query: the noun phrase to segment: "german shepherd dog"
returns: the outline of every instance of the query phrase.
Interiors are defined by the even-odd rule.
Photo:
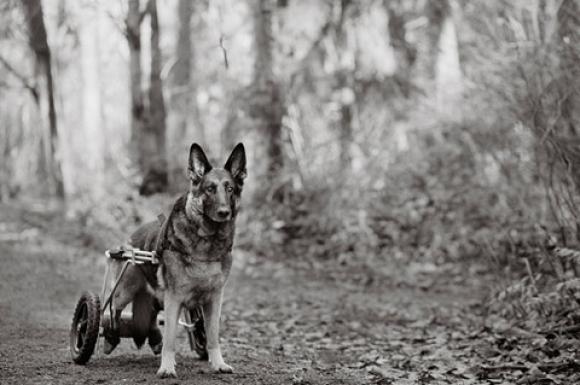
[[[133,315],[132,335],[139,348],[147,338],[153,351],[157,354],[161,351],[161,364],[157,372],[158,378],[176,377],[175,364],[176,333],[181,310],[192,311],[200,306],[203,311],[205,332],[207,337],[207,351],[210,367],[217,372],[232,372],[233,368],[224,362],[219,346],[219,326],[223,291],[232,263],[232,249],[236,216],[238,211],[243,183],[246,173],[246,159],[244,147],[240,142],[234,149],[223,168],[212,168],[200,145],[193,143],[190,149],[188,168],[190,184],[188,191],[176,200],[168,217],[161,222],[153,222],[143,225],[131,236],[130,243],[132,247],[144,250],[156,250],[160,265],[130,265],[119,285],[112,299],[113,317],[110,330],[105,334],[105,354],[110,353],[119,342],[119,328],[122,310],[132,301]],[[165,316],[163,339],[157,325],[157,314],[163,307]],[[111,259],[109,267],[118,275],[122,263]]]

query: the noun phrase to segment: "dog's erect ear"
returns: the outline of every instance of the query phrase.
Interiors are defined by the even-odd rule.
[[[245,151],[244,147],[242,143],[238,143],[230,155],[225,164],[224,169],[230,172],[232,176],[238,184],[242,184],[247,174],[246,167],[246,158]]]
[[[196,142],[191,145],[190,151],[188,167],[188,175],[191,180],[195,183],[208,172],[212,169],[212,167],[209,162],[203,150]]]

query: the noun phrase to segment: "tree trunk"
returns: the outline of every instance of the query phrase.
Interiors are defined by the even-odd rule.
[[[405,22],[406,22],[402,4],[400,1],[387,1],[386,5],[388,14],[388,27],[390,43],[395,55],[396,66],[395,77],[399,85],[402,94],[406,97],[410,96],[411,86],[411,70],[415,62],[416,56],[416,50],[407,40],[406,35]]]
[[[255,92],[253,104],[253,114],[256,119],[258,132],[263,135],[266,141],[265,145],[267,150],[267,173],[274,174],[283,167],[282,133],[282,102],[278,85],[275,80],[273,72],[273,43],[272,20],[273,5],[272,0],[257,0],[254,15],[254,31],[256,55],[254,66],[254,80]]]
[[[461,118],[461,110],[457,107],[461,105],[461,97],[463,89],[463,82],[461,64],[459,54],[459,50],[458,39],[454,21],[450,10],[442,24],[442,28],[439,34],[438,49],[435,64],[435,89],[438,113],[454,119]]]
[[[577,136],[578,132],[578,116],[577,112],[580,107],[579,103],[580,99],[579,91],[580,84],[578,80],[580,76],[580,0],[563,0],[557,13],[559,45],[560,49],[560,67],[562,83],[560,89],[562,93],[561,98],[561,110],[560,108],[562,126],[563,130],[562,135],[568,135]]]
[[[450,13],[450,6],[448,0],[431,0],[426,2],[426,7],[425,12],[428,20],[427,31],[427,57],[426,59],[427,73],[430,79],[434,79],[436,71],[436,64],[439,53],[439,44],[441,32],[443,31],[444,23],[449,15]]]
[[[101,197],[105,190],[105,135],[102,118],[101,87],[99,57],[100,59],[99,37],[100,14],[91,9],[84,9],[82,15],[83,22],[79,27],[80,31],[81,65],[83,91],[82,106],[83,126],[86,138],[85,151],[85,168],[89,173],[92,183],[91,193],[97,198]]]
[[[8,115],[6,109],[2,106],[0,109],[0,116],[4,117],[0,134],[0,142],[2,145],[0,149],[1,153],[0,176],[0,202],[8,200],[10,196],[10,183],[12,182],[10,172],[13,167],[10,151],[11,147],[13,144],[11,138],[11,125],[8,121]],[[5,96],[0,92],[0,98]]]
[[[207,144],[204,128],[200,116],[197,101],[197,94],[196,79],[192,76],[192,72],[195,67],[195,53],[191,37],[192,31],[192,21],[195,5],[191,0],[179,0],[177,10],[177,18],[179,23],[175,56],[176,60],[173,70],[171,100],[171,106],[174,110],[174,118],[172,128],[172,150],[172,187],[183,178],[184,160],[191,140],[198,142],[205,148]]]
[[[355,100],[352,81],[349,80],[350,75],[345,73],[344,72],[339,74],[340,98],[340,158],[341,171],[345,172],[350,170],[352,166],[352,160],[351,147],[354,139],[352,123],[353,119],[353,108]]]
[[[51,59],[51,53],[48,43],[47,34],[44,22],[42,6],[40,0],[22,0],[22,3],[29,34],[29,43],[35,55],[35,77],[39,94],[39,109],[44,129],[48,130],[48,135],[42,135],[46,138],[43,150],[46,161],[46,170],[49,178],[53,193],[60,198],[64,198],[64,187],[60,160],[57,153],[58,141],[58,135],[57,122],[54,99],[54,86],[52,74]]]
[[[156,0],[149,0],[148,5],[148,10],[151,26],[151,63],[149,93],[149,114],[145,126],[146,130],[144,134],[142,145],[143,172],[144,176],[139,190],[141,195],[149,195],[161,192],[166,191],[168,186],[168,173],[166,143],[166,111],[163,96],[161,74],[161,54],[159,42],[160,33],[158,19]]]
[[[340,106],[339,131],[340,155],[340,161],[341,171],[345,172],[351,169],[352,162],[351,149],[353,138],[353,131],[352,124],[355,99],[353,75],[354,69],[350,67],[350,63],[342,58],[340,52],[339,54],[339,69],[336,75],[338,96],[338,102]],[[351,5],[351,0],[340,0],[340,7],[339,20],[336,26],[336,39],[339,52],[348,51],[347,36],[345,22],[348,10]]]
[[[560,83],[557,89],[559,93],[559,118],[556,122],[556,130],[561,147],[566,149],[564,162],[569,176],[574,182],[576,188],[576,192],[580,191],[580,157],[577,152],[580,124],[580,77],[580,0],[563,0],[557,12],[557,34],[559,54],[559,69]]]
[[[130,118],[131,126],[130,144],[129,146],[132,159],[136,164],[140,171],[144,168],[144,160],[141,151],[141,144],[142,136],[146,123],[146,113],[144,105],[144,96],[141,84],[142,78],[141,51],[141,33],[140,31],[142,18],[139,0],[129,0],[128,5],[128,14],[126,22],[126,36],[128,43],[130,55],[129,59],[130,75],[131,114]]]

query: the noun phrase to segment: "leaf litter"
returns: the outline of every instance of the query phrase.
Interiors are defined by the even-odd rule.
[[[251,384],[451,384],[580,384],[580,343],[577,337],[579,317],[572,311],[552,322],[518,320],[487,305],[483,298],[494,278],[483,274],[479,267],[462,267],[457,264],[411,264],[405,267],[339,265],[330,261],[271,261],[237,250],[233,275],[226,291],[222,325],[222,340],[225,357],[239,370],[235,377],[210,376],[205,365],[186,363],[180,369],[190,378],[198,378],[200,384],[231,382]],[[5,362],[0,378],[1,383],[78,383],[79,371],[65,358],[67,325],[62,319],[67,300],[73,307],[76,290],[81,291],[86,282],[98,281],[87,268],[97,257],[77,244],[68,244],[42,227],[26,223],[26,228],[33,228],[36,241],[30,244],[16,238],[0,242],[4,255],[11,259],[18,254],[21,265],[8,263],[15,271],[3,270],[3,294],[9,286],[16,286],[25,269],[36,268],[40,275],[54,280],[44,286],[34,283],[23,287],[32,307],[21,314],[16,307],[23,302],[19,293],[3,296],[1,305],[5,316],[3,342],[0,355]],[[106,383],[121,371],[130,373],[122,376],[130,383],[155,383],[154,370],[158,360],[148,353],[124,348],[116,357],[100,358],[82,374],[99,383]],[[35,312],[43,317],[32,324],[21,321]],[[22,372],[31,377],[30,366],[38,368],[30,382],[23,381]],[[181,357],[190,357],[182,342]],[[50,301],[67,292],[57,305]],[[24,338],[8,337],[11,335],[29,336]]]

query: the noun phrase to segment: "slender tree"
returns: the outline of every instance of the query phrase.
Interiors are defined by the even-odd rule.
[[[396,66],[395,76],[402,93],[406,98],[410,95],[411,87],[411,71],[416,59],[416,50],[406,38],[406,29],[405,25],[406,21],[402,0],[393,1],[387,0],[385,4],[387,8],[388,16],[388,22],[389,40],[395,56]]]
[[[88,142],[85,147],[86,170],[90,170],[90,176],[94,183],[90,192],[97,198],[105,192],[105,158],[107,150],[105,144],[106,139],[103,128],[101,93],[100,48],[100,14],[92,9],[84,8],[81,15],[83,22],[78,28],[80,45],[82,81],[82,104],[83,128]]]
[[[142,168],[144,176],[140,188],[140,193],[144,195],[148,195],[160,192],[166,191],[168,186],[168,172],[166,142],[166,112],[163,95],[161,75],[161,53],[159,41],[160,37],[160,30],[159,26],[156,0],[149,0],[147,8],[149,14],[151,29],[150,45],[151,49],[151,60],[149,90],[148,94],[149,102],[148,118],[145,125],[145,131],[141,142]]]
[[[427,28],[427,59],[426,63],[427,67],[427,72],[430,78],[434,79],[436,70],[436,64],[439,52],[439,42],[444,23],[451,11],[449,1],[447,0],[431,0],[426,2],[425,13],[428,21]]]
[[[44,144],[41,150],[45,159],[44,166],[52,186],[53,191],[57,197],[64,198],[64,186],[60,161],[57,151],[58,145],[58,139],[57,118],[55,109],[54,94],[54,84],[51,63],[51,52],[48,43],[47,33],[44,21],[42,5],[40,0],[21,0],[28,29],[29,44],[34,53],[35,61],[35,71],[36,87],[39,96],[37,100],[39,108],[43,129],[48,130],[48,135],[42,135]]]
[[[126,36],[130,54],[129,58],[130,86],[131,104],[130,108],[131,118],[131,141],[130,146],[133,159],[141,170],[143,162],[140,143],[142,134],[145,126],[146,113],[144,103],[144,96],[141,84],[142,78],[141,47],[141,25],[143,17],[140,8],[140,0],[129,0],[128,5],[128,13],[126,21]]]
[[[547,0],[539,0],[538,3],[537,20],[538,32],[540,41],[543,43],[546,41],[546,32],[547,12]]]
[[[438,112],[448,115],[450,117],[459,117],[461,110],[456,107],[460,101],[463,88],[463,81],[461,63],[459,53],[459,43],[452,11],[449,7],[442,23],[442,27],[439,33],[439,37],[435,59],[435,85],[436,99]]]
[[[352,160],[351,151],[351,147],[353,140],[353,114],[355,98],[354,90],[354,69],[349,61],[344,59],[340,53],[345,53],[348,49],[348,32],[345,23],[348,13],[353,4],[351,0],[341,0],[339,6],[339,18],[335,26],[336,43],[339,54],[339,68],[336,77],[339,99],[340,109],[339,130],[340,134],[339,138],[340,148],[340,160],[341,170],[345,171],[350,169]]]
[[[175,57],[176,58],[171,77],[171,107],[174,112],[174,117],[172,130],[175,140],[170,148],[176,147],[179,151],[173,151],[172,163],[176,166],[171,169],[176,171],[176,176],[183,176],[183,156],[189,145],[182,139],[193,133],[193,140],[205,146],[206,142],[205,130],[201,121],[196,97],[197,93],[196,80],[193,75],[195,66],[195,51],[191,36],[193,19],[195,12],[195,3],[190,0],[179,0],[177,7],[178,30]],[[175,178],[176,182],[182,178]]]
[[[557,13],[557,26],[560,51],[560,68],[562,83],[561,89],[562,93],[560,107],[561,120],[564,130],[563,135],[578,135],[578,128],[577,112],[580,105],[580,93],[579,89],[580,83],[578,80],[580,76],[580,33],[580,0],[563,0],[561,3]]]
[[[166,139],[166,113],[162,90],[161,69],[160,31],[157,12],[157,4],[155,0],[149,0],[145,10],[141,11],[139,0],[130,0],[126,24],[126,36],[129,44],[130,56],[131,124],[131,145],[133,156],[139,168],[142,179],[139,189],[140,194],[149,195],[167,190],[168,181]],[[141,38],[141,25],[146,15],[149,15],[151,28],[151,63],[148,92],[147,109],[145,103],[145,94],[142,87]]]
[[[3,143],[0,147],[1,154],[0,158],[2,162],[0,165],[0,202],[2,202],[10,197],[10,187],[11,177],[10,172],[12,168],[12,160],[10,154],[10,149],[12,142],[10,128],[10,124],[3,124],[0,130],[0,143]],[[0,107],[0,113],[4,114],[5,112],[4,107]],[[4,96],[0,88],[0,97]]]
[[[272,0],[256,0],[254,10],[254,41],[256,54],[254,64],[254,82],[255,92],[252,103],[258,131],[266,140],[267,155],[268,159],[266,172],[274,173],[283,166],[282,134],[282,102],[278,85],[273,72],[273,43],[272,14],[274,5]]]

